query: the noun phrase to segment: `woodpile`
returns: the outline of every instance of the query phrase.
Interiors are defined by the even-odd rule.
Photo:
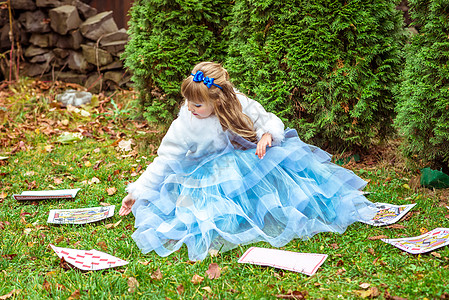
[[[8,9],[4,5],[0,10],[0,58],[5,58],[11,48],[11,26],[15,50],[20,52],[18,56],[20,67],[20,75],[32,77],[39,77],[45,80],[72,82],[85,86],[94,92],[128,86],[130,76],[124,69],[120,56],[129,38],[125,29],[118,29],[112,15],[112,11],[97,13],[97,10],[80,0],[10,0],[13,18],[12,27],[9,21]]]

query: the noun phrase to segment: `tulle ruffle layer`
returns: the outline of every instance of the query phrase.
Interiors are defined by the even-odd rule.
[[[147,190],[144,196],[137,200],[133,207],[137,229],[132,236],[144,254],[153,250],[162,256],[167,256],[186,243],[191,261],[204,259],[210,250],[227,251],[241,244],[265,241],[278,248],[296,238],[308,238],[320,232],[336,232],[343,233],[349,225],[357,221],[370,219],[376,213],[371,209],[372,205],[359,191],[367,184],[351,171],[330,163],[330,155],[320,149],[307,144],[301,141],[294,130],[287,130],[284,142],[279,146],[269,148],[265,157],[260,160],[255,154],[255,149],[241,150],[234,148],[231,144],[221,152],[199,160],[191,159],[167,162],[172,171],[157,189]]]

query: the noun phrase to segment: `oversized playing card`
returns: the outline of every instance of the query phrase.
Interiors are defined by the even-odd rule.
[[[77,193],[80,189],[78,188],[76,189],[51,190],[37,191],[24,191],[20,194],[14,194],[13,196],[15,200],[19,200],[26,201],[34,200],[55,199],[70,199],[75,198],[75,197]]]
[[[401,238],[395,239],[381,239],[385,242],[391,244],[396,247],[407,252],[414,254],[418,254],[428,252],[444,246],[449,245],[449,228],[437,228],[422,235],[414,237]]]
[[[282,250],[256,247],[251,247],[246,251],[238,261],[240,263],[247,263],[284,269],[301,273],[311,276],[311,275],[315,274],[318,269],[325,261],[328,255],[324,254],[310,253],[301,253]]]
[[[50,245],[52,248],[60,258],[64,258],[65,261],[71,265],[82,270],[90,271],[111,268],[121,266],[128,264],[128,262],[103,252],[95,250],[82,250],[66,248],[57,247],[51,244]]]
[[[376,207],[377,212],[375,216],[371,220],[367,221],[361,221],[364,223],[369,224],[374,226],[378,226],[389,225],[397,222],[411,210],[416,204],[396,205],[385,203],[376,202],[378,203],[374,203]]]
[[[62,224],[85,224],[102,220],[113,216],[115,207],[116,206],[112,205],[111,206],[87,208],[71,209],[50,210],[49,216],[47,222],[47,223]]]

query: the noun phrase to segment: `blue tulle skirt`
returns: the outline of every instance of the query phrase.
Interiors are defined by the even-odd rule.
[[[364,197],[360,191],[367,183],[350,171],[330,162],[331,156],[324,151],[301,141],[294,130],[287,130],[284,142],[279,146],[268,148],[264,159],[259,159],[255,154],[254,144],[246,145],[249,149],[243,150],[231,144],[221,152],[203,158],[169,162],[172,173],[168,175],[158,189],[137,200],[133,207],[137,229],[132,236],[140,249],[145,253],[155,250],[160,256],[166,256],[177,250],[186,243],[190,260],[203,260],[211,250],[226,251],[243,244],[265,241],[276,247],[281,247],[296,238],[306,239],[320,232],[334,232],[343,233],[349,225],[357,221],[371,219],[374,215],[373,204]]]

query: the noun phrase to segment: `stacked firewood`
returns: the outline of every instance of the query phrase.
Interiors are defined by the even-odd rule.
[[[97,10],[80,0],[10,0],[10,7],[3,5],[0,10],[0,52],[3,58],[8,57],[11,48],[20,53],[14,63],[20,66],[20,76],[39,77],[45,80],[57,80],[76,83],[84,86],[95,92],[100,90],[115,89],[119,87],[128,87],[130,76],[125,70],[120,56],[129,38],[125,29],[118,29],[111,11],[97,13]],[[12,12],[12,18],[9,17],[9,8]],[[11,37],[15,41],[12,48]],[[8,20],[12,19],[12,26]]]

